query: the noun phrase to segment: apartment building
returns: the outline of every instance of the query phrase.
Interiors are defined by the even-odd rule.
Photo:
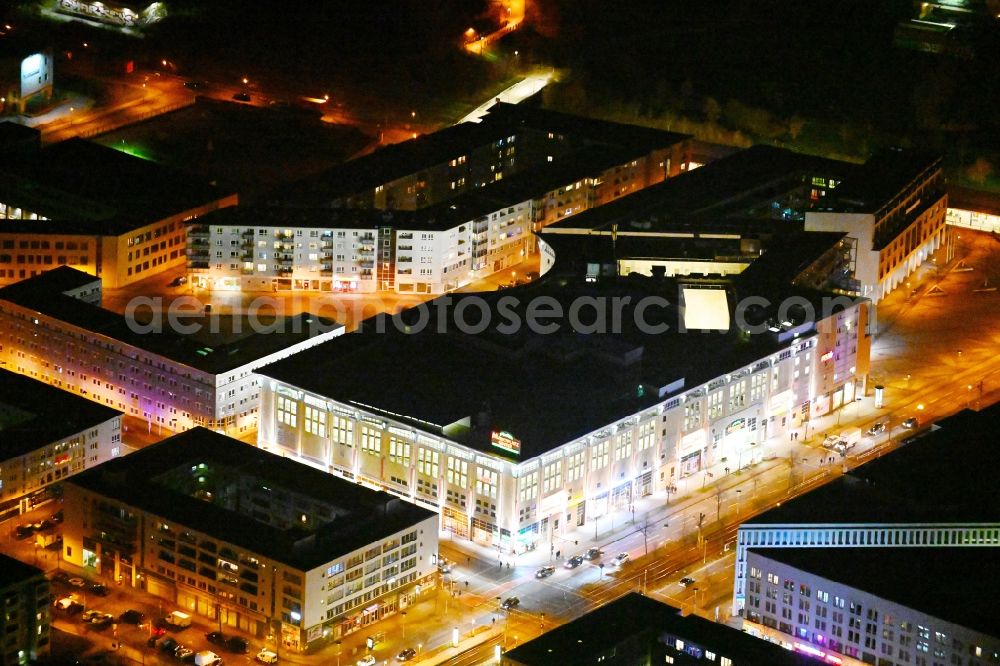
[[[0,286],[28,278],[59,266],[68,266],[101,278],[106,288],[116,288],[186,264],[186,222],[215,209],[237,204],[236,194],[219,192],[215,187],[146,160],[81,139],[71,139],[41,149],[18,152],[0,166]]]
[[[203,428],[195,428],[73,478],[66,484],[62,558],[102,578],[146,591],[185,611],[211,618],[221,626],[237,627],[262,638],[271,633],[280,638],[282,650],[301,651],[317,648],[397,614],[433,591],[436,585],[437,515],[386,493],[356,485]]]
[[[761,613],[758,573],[752,571],[750,551],[756,550],[759,557],[768,558],[772,549],[827,550],[832,558],[848,550],[865,549],[894,551],[904,548],[918,549],[930,569],[940,550],[944,556],[951,548],[994,549],[1000,544],[1000,507],[990,485],[975,482],[998,462],[995,448],[982,445],[992,437],[1000,406],[995,405],[979,412],[966,410],[936,423],[933,427],[903,441],[906,445],[847,473],[840,478],[752,518],[740,526],[736,546],[736,574],[734,584],[734,614]],[[954,583],[925,577],[920,578],[943,596]],[[833,577],[835,581],[848,582],[849,561],[843,567],[845,578]],[[791,555],[776,553],[775,561],[790,561]],[[955,578],[965,573],[955,570]],[[748,583],[755,580],[753,592]]]
[[[861,286],[861,294],[876,303],[901,284],[946,241],[947,192],[945,188],[941,157],[891,149],[876,155],[844,180],[836,190],[836,196],[825,199],[821,205],[805,214],[805,231],[843,231],[856,241],[855,274]]]
[[[3,610],[0,614],[0,635],[3,639],[0,643],[0,662],[6,665],[22,666],[44,660],[50,652],[50,615],[49,611],[50,585],[42,570],[26,564],[0,553],[0,599],[3,603]]]
[[[481,122],[461,123],[428,135],[380,149],[371,154],[317,174],[274,193],[272,199],[280,205],[411,210],[431,206],[550,163],[557,162],[586,147],[601,146],[626,150],[630,155],[609,181],[608,196],[621,195],[683,172],[690,158],[689,136],[645,127],[610,122],[536,108],[497,102]]]
[[[39,381],[0,369],[0,519],[26,512],[50,497],[51,486],[73,475],[123,454],[121,439],[121,412],[59,390]]]
[[[149,429],[179,431],[200,425],[232,433],[252,432],[256,425],[260,391],[252,370],[341,334],[344,326],[307,314],[273,318],[226,318],[226,327],[218,316],[203,314],[201,303],[192,298],[175,316],[156,315],[138,308],[121,315],[101,308],[95,301],[101,280],[71,268],[62,267],[0,289],[0,368],[36,379],[145,421]]]
[[[998,547],[936,547],[845,547],[834,549],[823,546],[750,549],[748,553],[747,607],[743,630],[823,662],[848,666],[882,664],[926,666],[931,664],[979,666],[1000,663],[1000,625],[994,619],[991,601],[998,590],[994,572]]]
[[[752,345],[742,345],[732,309],[742,296],[753,293],[690,283],[682,292],[689,311],[704,309],[727,332],[708,338],[694,330],[700,326],[677,306],[665,306],[656,321],[672,328],[655,336],[628,323],[615,335],[576,335],[570,326],[545,335],[526,329],[527,307],[541,297],[565,314],[580,299],[622,299],[621,322],[633,322],[644,297],[677,298],[656,279],[633,279],[625,287],[565,279],[501,294],[477,295],[471,311],[488,313],[473,334],[450,325],[448,305],[464,312],[463,296],[454,295],[442,314],[435,301],[415,310],[404,334],[383,319],[369,322],[369,330],[259,369],[262,391],[258,445],[342,477],[385,490],[440,512],[443,530],[509,552],[523,552],[628,507],[633,499],[697,480],[707,466],[726,459],[737,469],[763,457],[766,440],[854,398],[856,379],[868,371],[867,303],[846,299],[826,313],[820,294],[797,291],[768,294],[775,308],[793,293],[803,301],[775,320],[775,310],[754,312],[760,323]],[[517,297],[502,314],[497,303],[509,295]],[[446,334],[435,324],[441,316],[449,323]],[[504,330],[513,318],[522,324],[516,331]]]

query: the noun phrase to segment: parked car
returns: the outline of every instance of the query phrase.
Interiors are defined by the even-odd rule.
[[[59,583],[68,584],[70,576],[67,572],[63,571],[57,571],[53,576],[52,580]]]
[[[175,658],[183,661],[194,656],[194,651],[191,649],[183,645],[177,645],[177,646],[174,652],[174,656]]]
[[[256,661],[263,664],[274,664],[278,663],[278,655],[274,652],[262,648],[259,653],[255,657]]]
[[[159,648],[162,652],[169,653],[173,653],[179,645],[175,639],[171,638],[167,638],[160,643]]]
[[[839,435],[828,435],[824,440],[822,444],[823,448],[831,449],[835,448],[840,439]]]
[[[376,666],[376,658],[372,655],[367,655],[356,662],[357,666]]]
[[[508,610],[515,608],[519,605],[520,601],[518,597],[513,596],[503,600],[501,604],[501,608]]]
[[[546,578],[554,574],[556,568],[552,566],[544,566],[536,571],[535,577],[539,579]]]
[[[249,647],[248,641],[244,638],[238,636],[234,636],[229,638],[225,641],[225,645],[229,651],[240,654],[244,654],[248,651]]]
[[[147,641],[147,646],[150,647],[156,647],[158,642],[159,638],[158,636],[150,636]]]
[[[627,552],[620,552],[612,561],[613,565],[618,566],[622,565],[628,561],[630,557]]]
[[[53,604],[53,608],[66,614],[67,615],[71,615],[83,611],[84,607],[73,595],[69,595],[56,600]]]
[[[221,632],[217,631],[213,631],[205,634],[207,641],[216,645],[224,645],[226,641],[226,636]]]
[[[398,653],[396,657],[396,661],[402,662],[409,661],[415,658],[416,654],[415,649],[411,648],[406,648]]]
[[[916,417],[912,417],[905,420],[901,424],[903,428],[908,429],[916,429],[919,425],[919,421]]]
[[[603,555],[603,551],[595,547],[591,547],[593,548],[588,549],[584,555],[584,559],[589,561],[593,561],[599,559]]]
[[[187,278],[184,276],[179,276],[170,281],[170,286],[176,287],[181,286],[187,283]]]
[[[444,558],[439,556],[437,564],[439,571],[444,574],[448,574],[452,572],[452,564],[448,560]]]
[[[119,617],[119,623],[137,625],[141,623],[145,617],[143,613],[137,610],[130,609],[123,612]]]
[[[79,577],[72,577],[67,581],[72,587],[82,588],[86,587],[87,583],[85,580]]]
[[[26,539],[34,533],[34,527],[30,524],[26,524],[24,525],[20,525],[15,528],[15,538],[19,540]]]
[[[883,422],[877,422],[870,427],[865,433],[870,436],[874,436],[885,431],[887,425]]]
[[[679,584],[684,587],[689,587],[695,583],[695,580],[689,577],[684,577],[679,580]]]
[[[99,596],[106,596],[111,592],[105,585],[98,583],[92,583],[87,586],[88,591]]]
[[[251,96],[247,93],[243,92],[239,92],[232,95],[232,99],[236,101],[245,102],[251,102]]]
[[[88,623],[93,621],[94,619],[103,615],[102,611],[91,609],[83,612],[81,616],[81,620]]]
[[[582,556],[577,555],[565,560],[564,567],[568,569],[572,569],[576,568],[582,564],[584,560]]]
[[[91,626],[96,629],[104,629],[111,626],[114,622],[114,616],[108,613],[102,613],[90,621]]]
[[[52,523],[59,524],[63,522],[64,518],[64,514],[62,508],[51,515],[49,519]]]

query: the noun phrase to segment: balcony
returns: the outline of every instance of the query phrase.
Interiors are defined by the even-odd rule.
[[[188,227],[187,234],[188,238],[203,238],[207,240],[210,233],[208,225],[192,225]]]
[[[241,233],[241,237],[245,239],[248,239],[253,240],[255,236],[254,230],[252,229],[248,229]]]

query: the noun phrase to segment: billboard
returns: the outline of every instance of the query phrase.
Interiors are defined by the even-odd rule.
[[[40,53],[35,53],[23,59],[20,66],[20,96],[23,100],[52,85],[52,60],[47,55]]]

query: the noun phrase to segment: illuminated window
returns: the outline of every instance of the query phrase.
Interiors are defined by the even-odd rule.
[[[655,430],[656,424],[654,419],[644,424],[640,425],[639,430],[639,435],[638,448],[640,451],[650,449],[655,443]]]
[[[322,437],[326,437],[326,412],[307,405],[305,408],[305,429],[307,433],[313,434]]]
[[[545,495],[561,487],[562,485],[562,461],[557,462],[547,465],[544,470],[544,482],[543,486]]]
[[[616,437],[615,456],[616,462],[630,457],[632,448],[632,437],[633,433],[630,429],[621,433]]]
[[[477,494],[487,496],[495,499],[498,495],[499,473],[491,470],[483,469],[479,469],[476,487]]]
[[[462,487],[468,487],[468,465],[467,461],[449,455],[447,463],[447,479],[449,483]]]
[[[373,428],[366,426],[362,426],[361,431],[361,447],[362,451],[370,455],[377,456],[381,456],[381,432]]]
[[[419,473],[430,477],[437,478],[439,474],[439,452],[428,449],[418,449],[418,464],[417,468]]]
[[[591,470],[594,471],[606,467],[609,461],[609,457],[610,443],[607,441],[597,443],[592,449],[591,460]]]
[[[571,483],[580,479],[583,477],[584,470],[585,452],[581,451],[569,457],[567,461],[567,482]]]
[[[330,426],[330,438],[333,443],[345,445],[349,447],[352,446],[353,434],[350,421],[344,417],[334,415],[331,417]]]
[[[519,479],[519,503],[524,504],[532,500],[537,496],[538,490],[538,472],[532,472]]]
[[[397,463],[408,466],[411,458],[411,444],[394,437],[390,437],[390,449],[389,456],[391,461]]]
[[[297,409],[298,405],[296,400],[280,395],[277,398],[277,418],[278,422],[293,427],[297,427]]]

